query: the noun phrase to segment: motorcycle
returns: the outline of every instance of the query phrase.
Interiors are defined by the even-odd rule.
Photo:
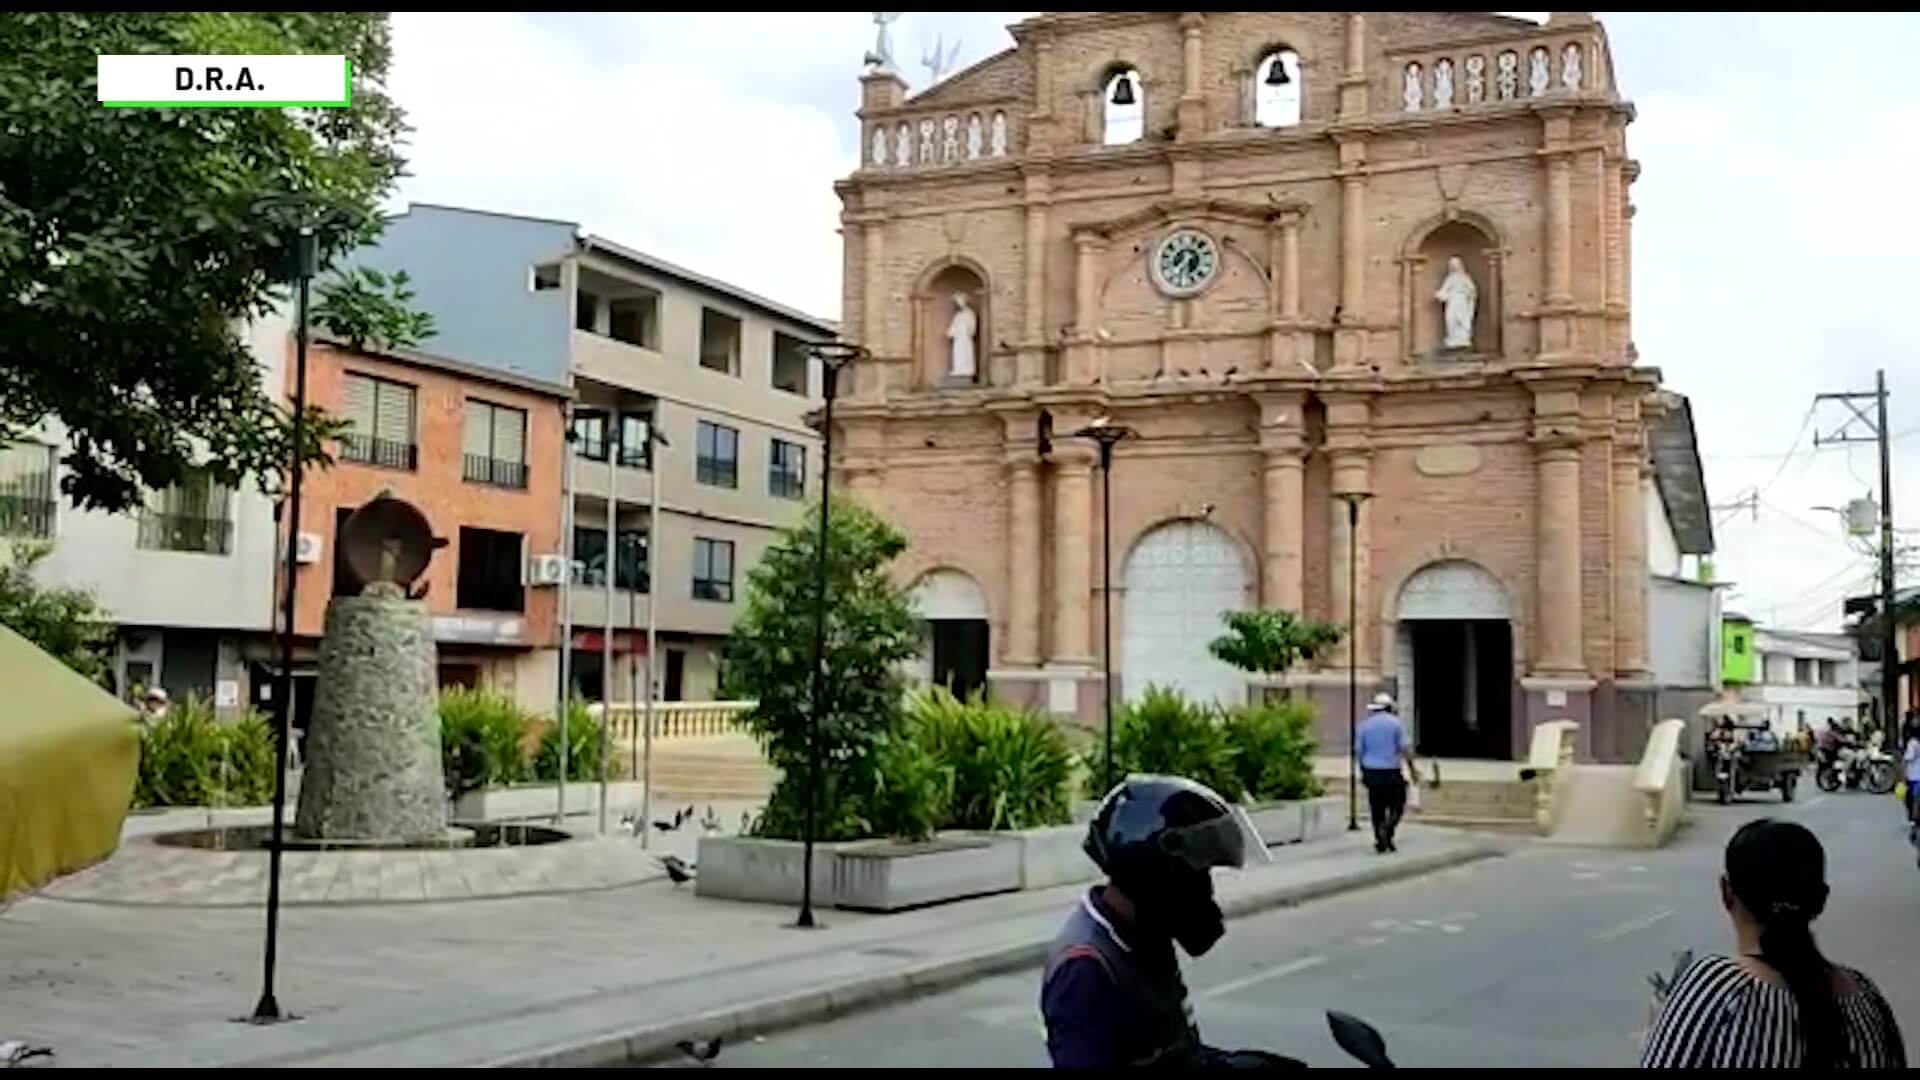
[[[1877,795],[1890,794],[1896,786],[1897,774],[1894,759],[1874,742],[1864,746],[1844,746],[1823,750],[1814,778],[1822,791],[1833,793],[1844,787],[1849,790],[1864,790]]]

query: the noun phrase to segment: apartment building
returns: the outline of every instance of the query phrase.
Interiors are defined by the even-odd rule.
[[[432,618],[441,685],[484,685],[509,694],[530,710],[551,711],[556,696],[559,575],[541,573],[543,564],[561,560],[561,473],[568,393],[564,387],[415,350],[366,351],[322,342],[309,348],[308,399],[349,425],[334,447],[332,468],[310,471],[304,480],[298,550],[296,704],[304,707],[328,601],[358,586],[345,564],[339,529],[354,511],[383,493],[407,501],[422,511],[445,546],[436,551],[419,585]]]
[[[58,494],[66,436],[51,422],[24,440],[0,448],[0,544],[16,539],[52,543],[52,552],[38,568],[42,583],[91,589],[120,629],[111,666],[115,692],[129,696],[136,687],[164,687],[176,700],[194,694],[231,709],[257,698],[263,681],[254,662],[264,658],[273,621],[273,569],[277,548],[273,502],[252,483],[229,489],[202,472],[148,496],[141,507],[119,515],[75,508]],[[269,386],[283,379],[289,328],[286,319],[271,315],[243,328]]]
[[[821,373],[801,346],[834,337],[835,325],[733,286],[581,231],[574,223],[415,203],[391,221],[378,246],[360,255],[366,264],[410,273],[420,307],[434,315],[438,332],[428,347],[475,367],[572,389],[571,454],[551,475],[571,492],[570,549],[577,570],[569,591],[572,682],[588,698],[630,699],[651,605],[660,633],[659,694],[666,700],[701,700],[715,694],[720,649],[743,601],[746,574],[779,530],[799,519],[820,478],[819,440],[803,419],[821,396]],[[660,536],[648,535],[654,467],[659,470]],[[648,432],[657,430],[666,440],[650,459]]]

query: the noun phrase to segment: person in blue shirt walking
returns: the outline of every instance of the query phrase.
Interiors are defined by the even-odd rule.
[[[1368,714],[1357,727],[1354,748],[1363,783],[1367,791],[1376,852],[1384,853],[1396,851],[1394,836],[1406,806],[1409,775],[1417,780],[1417,771],[1406,730],[1394,712],[1394,700],[1389,694],[1379,693],[1373,699]]]

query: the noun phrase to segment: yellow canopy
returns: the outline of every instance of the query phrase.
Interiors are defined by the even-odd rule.
[[[9,629],[0,626],[0,900],[107,858],[117,847],[136,779],[139,745],[133,710]]]

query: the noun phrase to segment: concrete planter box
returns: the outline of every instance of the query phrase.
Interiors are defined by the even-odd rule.
[[[1020,874],[1019,888],[1024,890],[1049,888],[1055,886],[1093,881],[1100,877],[1100,871],[1086,855],[1082,847],[1087,831],[1086,825],[1079,823],[1006,832],[985,832],[969,834],[990,841],[1015,847],[1019,851]]]
[[[698,841],[695,891],[698,896],[754,902],[794,904],[801,902],[805,844],[795,841],[745,837],[703,836]],[[812,871],[813,897],[817,904],[828,905],[834,903],[838,850],[846,845],[839,843],[816,843]]]
[[[919,844],[881,840],[850,843],[839,847],[833,869],[834,905],[851,910],[888,912],[977,896],[1020,890],[1022,879],[1022,845],[968,834],[947,834]]]
[[[462,795],[454,805],[452,818],[459,821],[501,821],[554,817],[558,806],[557,785],[552,781],[536,784],[483,789]],[[568,782],[566,793],[567,815],[597,814],[601,788],[597,781]],[[643,785],[636,781],[615,781],[608,784],[608,805],[613,815],[640,806]]]
[[[1269,847],[1298,844],[1315,839],[1335,826],[1340,815],[1339,799],[1322,797],[1297,801],[1242,804],[1242,808]]]

